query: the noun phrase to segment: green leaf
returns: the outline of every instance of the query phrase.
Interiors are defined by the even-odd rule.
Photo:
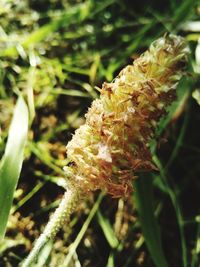
[[[120,244],[119,243],[116,237],[112,227],[110,224],[110,222],[104,217],[100,211],[97,212],[98,221],[101,227],[108,242],[111,248],[118,248],[116,247]]]
[[[186,1],[182,1],[182,2],[179,6],[178,5],[173,19],[172,30],[173,30],[174,25],[180,25],[178,24],[182,23],[187,20],[191,17],[193,13],[192,11],[195,7],[196,4],[197,6],[198,0],[184,0]]]
[[[18,180],[22,166],[23,158],[23,153],[25,144],[27,139],[28,127],[28,110],[26,105],[22,97],[19,97],[15,108],[13,117],[9,131],[8,138],[4,155],[1,161],[0,168],[0,203],[1,207],[0,212],[0,240],[4,238],[8,218],[12,204],[13,200],[13,196]]]
[[[139,218],[142,230],[145,240],[145,242],[149,251],[154,262],[157,267],[167,267],[168,265],[162,248],[160,230],[154,214],[153,199],[153,186],[152,179],[149,178],[151,177],[141,177],[134,183],[135,190],[134,194],[136,207],[139,214]]]
[[[188,262],[187,257],[187,251],[186,240],[184,230],[184,220],[179,202],[178,201],[176,192],[175,188],[171,188],[167,178],[167,171],[164,167],[159,159],[155,153],[153,156],[153,161],[159,169],[160,175],[160,182],[165,189],[165,190],[168,194],[170,198],[172,203],[175,210],[177,221],[179,229],[180,238],[182,253],[182,257],[183,267],[187,267],[188,266],[187,263]]]
[[[63,263],[62,262],[62,266],[69,266],[70,262],[72,258],[72,257],[76,251],[76,250],[84,235],[87,230],[89,225],[97,211],[98,211],[99,207],[100,204],[104,196],[104,194],[102,193],[100,193],[89,214],[82,227],[73,243],[72,242],[69,248],[69,252],[66,257]]]
[[[108,261],[106,267],[114,267],[114,254],[111,252],[109,256]]]

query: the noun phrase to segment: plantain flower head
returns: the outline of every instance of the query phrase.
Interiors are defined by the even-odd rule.
[[[180,37],[172,35],[168,35],[161,38],[152,43],[149,49],[131,64],[125,67],[111,83],[104,83],[101,90],[100,98],[94,100],[86,115],[86,123],[77,129],[72,139],[67,146],[67,155],[70,163],[65,169],[70,185],[85,192],[101,189],[105,190],[115,197],[126,196],[132,191],[132,181],[139,170],[151,170],[155,168],[151,160],[151,155],[148,146],[150,140],[154,137],[156,126],[161,117],[166,114],[166,108],[176,97],[176,87],[183,73],[183,67],[187,59],[187,48],[184,40]]]

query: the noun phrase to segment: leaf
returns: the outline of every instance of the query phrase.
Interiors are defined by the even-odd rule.
[[[178,201],[176,192],[174,188],[171,188],[167,178],[167,171],[164,167],[159,159],[156,154],[154,154],[153,159],[154,163],[158,166],[160,174],[160,182],[165,189],[165,190],[168,194],[175,210],[175,212],[179,229],[180,239],[181,244],[182,256],[183,267],[187,267],[188,266],[187,263],[188,262],[187,257],[187,251],[186,240],[184,230],[184,220],[179,202]]]
[[[23,159],[23,155],[25,144],[27,139],[28,127],[28,110],[26,105],[22,97],[19,97],[15,108],[14,113],[9,131],[8,138],[4,155],[1,161],[0,168],[0,206],[1,204],[0,213],[0,240],[4,238],[8,218],[12,204],[13,200],[13,196],[18,180],[21,171]]]
[[[106,267],[114,267],[114,254],[111,252],[109,256],[108,261]]]
[[[63,263],[62,262],[62,266],[69,266],[71,260],[73,256],[76,251],[76,250],[84,235],[87,230],[89,225],[97,211],[98,211],[99,207],[100,204],[105,194],[101,193],[96,201],[93,206],[89,214],[82,227],[73,243],[72,242],[69,248],[69,252],[66,257]]]
[[[162,248],[160,230],[158,224],[154,215],[153,198],[153,188],[152,179],[149,178],[151,177],[140,177],[140,179],[136,180],[134,184],[135,186],[135,190],[134,194],[136,207],[139,214],[139,218],[142,230],[145,240],[145,242],[149,251],[154,262],[157,267],[167,267],[168,265]]]
[[[192,11],[192,10],[198,2],[198,0],[184,0],[186,1],[182,1],[182,3],[178,6],[177,7],[175,14],[173,18],[173,19],[174,24],[172,24],[172,28],[174,25],[180,25],[178,24],[182,23],[190,18],[193,12]]]
[[[198,88],[197,90],[196,88],[192,94],[192,96],[196,101],[197,103],[200,107],[200,89]]]
[[[100,211],[98,211],[97,214],[98,221],[108,242],[111,248],[116,249],[119,244],[119,242],[116,237],[112,227],[110,224],[110,222],[102,215]]]

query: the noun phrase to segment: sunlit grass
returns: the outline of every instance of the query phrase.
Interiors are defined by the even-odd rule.
[[[19,97],[16,106],[14,110],[14,114],[9,131],[9,133],[6,145],[5,152],[1,160],[0,167],[0,201],[1,205],[0,214],[0,240],[3,239],[6,231],[6,227],[8,218],[12,204],[14,194],[22,167],[24,147],[27,139],[28,129],[28,110],[26,105],[22,97]]]

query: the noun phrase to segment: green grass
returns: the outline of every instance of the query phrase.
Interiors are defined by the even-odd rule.
[[[160,230],[159,227],[158,223],[154,214],[155,210],[155,208],[153,204],[154,201],[153,196],[153,186],[152,179],[148,177],[141,177],[135,183],[135,194],[134,199],[136,206],[136,208],[139,214],[139,219],[141,224],[142,232],[144,236],[146,244],[154,262],[157,267],[161,266],[165,267],[169,266],[168,264],[162,247]]]
[[[24,147],[27,139],[28,127],[28,110],[26,105],[22,97],[19,97],[15,108],[13,117],[9,131],[8,137],[4,154],[0,164],[0,201],[1,205],[0,214],[0,240],[3,239],[6,231],[6,227],[10,210],[12,205],[14,192],[16,188],[22,166],[23,158]]]
[[[94,195],[95,202],[92,196],[90,201],[82,203],[72,218],[70,225],[66,225],[54,242],[46,245],[38,260],[38,266],[48,265],[57,266],[80,265],[84,266],[163,267],[170,266],[197,267],[200,258],[199,239],[199,205],[198,201],[200,188],[199,177],[200,170],[199,165],[200,152],[199,145],[199,107],[192,97],[193,90],[199,88],[199,67],[196,62],[195,51],[200,32],[191,32],[184,29],[184,23],[190,21],[199,21],[199,2],[190,0],[172,0],[161,2],[143,0],[139,2],[106,0],[100,1],[61,1],[57,3],[53,0],[39,1],[20,1],[16,6],[13,0],[0,4],[0,127],[0,154],[2,158],[0,176],[0,233],[2,238],[7,227],[6,235],[0,246],[0,267],[9,264],[16,266],[28,254],[32,240],[36,239],[47,221],[50,214],[57,207],[65,185],[63,168],[67,163],[65,147],[72,134],[84,121],[84,115],[93,99],[99,96],[95,86],[100,87],[104,81],[110,82],[125,65],[129,64],[154,40],[168,31],[184,36],[189,42],[191,50],[189,71],[179,84],[177,101],[171,106],[167,117],[160,122],[155,141],[151,143],[152,158],[160,171],[149,174],[138,174],[139,178],[135,183],[135,193],[127,200],[115,200],[106,195],[102,198]],[[16,95],[23,95],[25,102],[20,98],[14,110]],[[25,157],[17,189],[16,188],[24,153]],[[26,138],[29,125],[28,141],[23,154]],[[17,122],[10,128],[11,117]],[[168,142],[161,142],[167,138]],[[5,195],[9,195],[8,202]],[[29,112],[29,123],[27,118]]]

